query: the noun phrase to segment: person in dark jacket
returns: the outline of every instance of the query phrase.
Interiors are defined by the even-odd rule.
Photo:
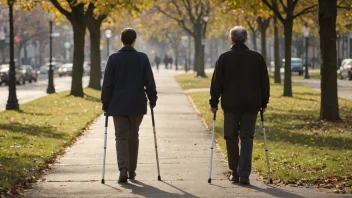
[[[155,62],[157,70],[159,70],[159,66],[161,62],[161,58],[157,56],[155,56],[154,62]]]
[[[165,65],[165,69],[168,69],[169,59],[167,55],[165,55],[164,60],[163,60]]]
[[[124,46],[116,53],[110,55],[108,59],[104,77],[101,99],[103,104],[103,109],[108,115],[113,117],[115,128],[116,146],[118,166],[120,173],[119,182],[127,182],[127,179],[134,179],[136,175],[135,171],[137,167],[139,141],[138,137],[139,127],[142,121],[143,117],[147,112],[147,98],[152,109],[156,106],[157,94],[155,82],[149,60],[146,54],[139,52],[134,49],[134,45],[137,37],[136,32],[130,28],[125,28],[121,34],[121,40]]]
[[[230,50],[220,55],[217,61],[212,80],[210,92],[211,96],[210,103],[212,112],[215,114],[218,108],[219,99],[221,96],[221,105],[224,112],[224,137],[226,141],[229,167],[232,171],[232,176],[231,180],[235,183],[240,183],[246,185],[250,184],[249,177],[252,165],[252,152],[255,127],[258,111],[265,111],[270,97],[270,89],[268,73],[265,61],[261,54],[251,50],[244,44],[247,39],[247,29],[236,25],[230,32],[231,41],[233,45]],[[238,135],[241,140],[241,148],[239,154],[239,142]]]

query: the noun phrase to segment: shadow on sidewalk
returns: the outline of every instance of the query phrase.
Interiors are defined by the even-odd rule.
[[[267,185],[268,189],[267,187],[266,189],[251,185],[248,186],[238,185],[244,188],[246,188],[258,191],[259,192],[265,193],[271,196],[278,197],[282,197],[299,198],[304,198],[304,197],[287,191],[283,189],[275,188],[277,187]]]
[[[181,197],[179,196],[191,198],[195,198],[197,197],[184,191],[166,182],[162,181],[161,183],[165,184],[183,193],[184,194],[178,194],[167,192],[155,187],[151,186],[139,181],[134,180],[130,180],[130,183],[122,184],[121,185],[123,188],[132,190],[132,193],[138,195],[146,197],[171,197]],[[105,186],[116,189],[116,188],[109,185],[107,185]]]

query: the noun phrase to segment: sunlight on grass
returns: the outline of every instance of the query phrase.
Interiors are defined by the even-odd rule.
[[[22,105],[20,111],[8,111],[0,112],[0,191],[13,187],[19,183],[24,183],[35,179],[40,171],[59,154],[63,152],[66,146],[69,146],[86,128],[92,121],[102,113],[100,102],[100,91],[96,91],[91,89],[85,89],[86,96],[83,98],[68,96],[68,92],[50,95]]]
[[[339,104],[342,121],[338,122],[328,122],[318,120],[319,116],[320,94],[309,88],[297,85],[293,85],[294,98],[283,97],[282,85],[271,84],[271,96],[268,110],[265,115],[270,161],[272,165],[273,175],[274,179],[289,183],[305,182],[319,184],[333,183],[333,187],[342,183],[346,186],[351,186],[352,180],[352,101],[340,99]],[[258,116],[253,153],[254,167],[263,177],[267,178],[267,170],[265,162],[265,156],[263,138],[261,134],[260,121]],[[210,96],[208,92],[199,92],[190,94],[196,105],[210,127],[212,123],[212,115],[209,111],[209,106],[208,101]],[[217,141],[224,153],[226,153],[225,144],[223,137],[223,112],[218,112],[216,129],[217,135]],[[186,87],[199,87],[195,83]],[[190,82],[191,81],[184,79],[178,83]],[[182,79],[179,75],[177,80]]]
[[[211,73],[206,73],[207,77],[205,78],[199,77],[195,77],[195,74],[181,74],[176,76],[176,79],[179,83],[183,89],[200,88],[208,88],[210,85],[210,83],[212,75]]]

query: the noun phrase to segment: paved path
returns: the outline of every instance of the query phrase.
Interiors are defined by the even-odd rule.
[[[165,71],[155,73],[159,94],[159,100],[156,110],[157,139],[158,139],[162,181],[157,181],[157,176],[151,118],[149,114],[145,116],[140,131],[140,149],[136,180],[124,185],[117,184],[118,172],[116,161],[113,126],[110,124],[108,131],[106,182],[105,186],[100,183],[102,163],[104,118],[100,117],[93,125],[91,130],[86,132],[72,147],[67,149],[67,153],[53,165],[50,173],[44,176],[42,181],[37,183],[34,188],[25,192],[25,197],[37,198],[42,197],[148,197],[269,197],[277,196],[282,197],[329,197],[333,195],[321,193],[316,189],[271,187],[258,180],[254,173],[251,178],[252,186],[247,187],[231,184],[223,173],[228,171],[226,162],[220,152],[216,150],[214,158],[213,184],[207,184],[208,177],[209,159],[211,138],[201,119],[184,93],[174,79],[175,72]],[[111,117],[108,123],[113,123]]]
[[[44,96],[47,95],[46,91],[48,83],[48,80],[44,78],[41,79],[37,81],[39,82],[29,84],[27,81],[25,85],[17,85],[16,88],[17,97],[19,102],[19,104],[21,104],[32,101],[36,99]],[[56,92],[60,92],[63,91],[70,90],[71,86],[71,77],[66,77],[58,78],[60,77],[55,77],[54,81]],[[5,110],[8,98],[8,86],[0,86],[0,111],[1,111]],[[83,84],[85,87],[89,85],[88,84],[89,77],[84,76],[86,77],[83,77]]]
[[[352,100],[352,81],[342,80],[338,80],[338,96],[345,99]],[[304,86],[310,87],[320,92],[320,80],[307,80],[301,79],[303,80],[293,80],[294,83],[300,84]]]

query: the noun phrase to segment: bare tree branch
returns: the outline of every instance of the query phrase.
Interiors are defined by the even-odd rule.
[[[283,8],[285,12],[287,11],[287,7],[284,3],[283,0],[279,0],[279,1]]]
[[[65,15],[68,20],[71,20],[72,18],[72,14],[68,11],[63,8],[58,1],[59,0],[50,0],[55,7],[64,15]]]
[[[192,30],[186,26],[185,21],[183,19],[179,19],[169,14],[163,10],[158,6],[156,6],[156,9],[163,14],[168,17],[174,20],[178,23],[181,28],[182,28],[187,32],[193,36],[194,36],[194,34]]]
[[[304,14],[305,14],[316,11],[315,8],[317,8],[318,5],[316,4],[305,8],[300,12],[295,15],[294,14],[294,18],[296,18]]]
[[[281,14],[279,10],[277,5],[276,0],[271,0],[271,2],[270,4],[268,0],[262,0],[262,2],[266,5],[267,5],[268,8],[272,10],[277,17],[281,22],[284,22],[285,20]]]

